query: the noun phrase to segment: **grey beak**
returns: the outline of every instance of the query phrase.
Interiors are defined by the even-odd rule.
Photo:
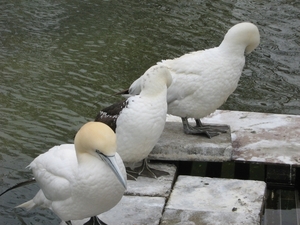
[[[107,163],[116,176],[120,182],[124,187],[126,190],[127,188],[127,183],[122,174],[120,170],[118,165],[117,164],[115,156],[107,156],[102,153],[98,150],[96,150],[96,152],[100,157],[101,159]]]

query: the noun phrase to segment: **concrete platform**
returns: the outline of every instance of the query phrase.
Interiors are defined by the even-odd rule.
[[[169,172],[170,175],[156,179],[140,177],[135,181],[128,181],[128,188],[124,196],[118,205],[109,211],[99,216],[105,223],[118,225],[141,224],[166,225],[181,224],[185,225],[192,224],[202,225],[233,224],[260,224],[265,195],[266,186],[265,182],[257,181],[185,176],[179,176],[172,190],[172,186],[176,175],[176,168],[173,164],[158,163],[150,163],[151,167]],[[224,124],[229,125],[231,132],[210,139],[203,137],[183,134],[181,119],[173,116],[168,116],[166,126],[161,138],[149,157],[151,159],[174,161],[227,161],[231,160],[293,165],[300,166],[300,116],[218,110],[201,121],[205,123]],[[81,225],[86,221],[72,221],[74,225]]]
[[[231,133],[229,128],[228,133],[223,133],[210,139],[206,137],[202,136],[192,135],[187,135],[183,133],[182,123],[180,117],[175,117],[175,122],[168,119],[166,123],[165,128],[158,142],[150,154],[148,159],[159,160],[189,161],[213,161],[218,162],[227,161],[231,160],[232,148]]]
[[[300,166],[300,116],[294,115],[275,114],[251,112],[231,111],[225,111],[217,110],[217,111],[203,120],[203,122],[210,123],[224,123],[230,125],[232,134],[232,141],[233,148],[232,159],[238,161],[245,161],[271,163],[286,164]]]
[[[163,176],[156,179],[139,176],[136,181],[132,180],[127,180],[127,190],[121,201],[113,208],[107,212],[104,213],[98,216],[104,222],[110,225],[143,225],[141,224],[150,225],[158,225],[162,216],[162,213],[167,199],[170,195],[176,174],[176,166],[172,164],[153,163],[149,163],[149,167],[156,169],[165,171],[169,173],[169,175]],[[87,219],[82,220],[72,221],[72,225],[82,225],[89,220]],[[66,225],[62,221],[60,225]]]
[[[124,196],[121,201],[114,209],[107,212],[98,217],[106,223],[111,225],[115,224],[124,225],[142,224],[149,225],[159,225],[159,224],[165,204],[166,199],[162,197],[130,196]]]
[[[259,162],[284,164],[300,166],[300,116],[290,115],[248,112],[219,110],[209,116],[200,120],[205,123],[220,124],[226,124],[230,126],[232,143],[232,150],[229,144],[230,138],[226,137],[215,137],[211,139],[205,139],[195,136],[189,137],[183,133],[182,129],[181,118],[168,115],[167,120],[166,128],[159,142],[150,155],[154,159],[171,160],[224,161],[229,160],[231,151],[232,151],[232,160],[239,161]],[[212,148],[206,148],[210,141],[213,141]],[[223,146],[223,150],[217,150],[218,146]]]
[[[229,179],[185,176],[179,176],[165,209],[160,225],[188,224],[207,225],[221,225],[228,224],[251,225],[260,224],[261,216],[264,202],[266,186],[265,182],[257,181],[249,181]]]
[[[122,200],[120,201],[118,205],[113,208],[109,211],[98,216],[101,220],[109,225],[143,225],[141,224],[150,225],[159,225],[165,203],[165,198],[161,197],[132,196],[123,196]],[[72,225],[82,225],[90,219],[85,219],[78,221],[72,221]],[[63,221],[60,225],[66,225]]]
[[[266,186],[265,182],[257,181],[249,181],[230,179],[184,176],[179,176],[171,192],[171,188],[166,192],[170,193],[167,198],[163,192],[162,196],[158,196],[124,195],[119,204],[106,213],[99,215],[99,218],[107,224],[122,225],[162,225],[185,224],[210,225],[225,224],[254,225],[260,223],[261,215],[264,202]],[[130,189],[134,189],[134,186],[143,186],[147,189],[148,182],[144,183],[145,179],[141,179],[135,182],[129,182]],[[72,225],[83,225],[88,219],[77,221],[72,221]],[[150,188],[156,186],[160,181],[154,179]],[[66,225],[62,221],[60,225]],[[167,165],[174,169],[175,167]]]
[[[139,176],[136,181],[132,180],[128,180],[127,182],[128,186],[125,195],[140,196],[162,197],[168,197],[171,191],[173,183],[175,178],[176,172],[176,166],[173,164],[151,163],[151,162],[147,164],[151,167],[151,168],[164,171],[169,173],[169,175],[160,177],[156,179],[145,177]]]

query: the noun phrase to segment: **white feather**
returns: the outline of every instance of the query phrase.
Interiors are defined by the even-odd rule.
[[[245,58],[244,54],[252,51],[258,46],[260,39],[259,31],[255,25],[251,23],[245,22],[234,26],[228,31],[219,47],[194,52],[186,54],[178,58],[160,61],[157,65],[162,65],[168,68],[172,76],[173,81],[167,92],[168,109],[168,113],[176,116],[192,118],[201,118],[208,115],[213,112],[225,102],[229,96],[236,88],[240,78],[245,62]],[[140,84],[144,75],[132,83],[129,89],[129,94],[134,95],[140,93]]]
[[[102,160],[94,150],[98,150],[111,157],[115,157],[122,176],[126,179],[126,173],[124,165],[120,157],[116,152],[116,138],[114,133],[108,126],[101,123],[91,122],[89,124],[96,124],[94,129],[85,128],[85,131],[80,131],[88,125],[85,125],[80,129],[75,138],[75,144],[65,144],[54,147],[34,159],[32,163],[28,166],[32,171],[40,189],[33,199],[18,206],[29,210],[38,206],[51,209],[54,213],[64,221],[74,220],[78,220],[97,215],[108,210],[116,205],[121,199],[125,190],[124,186],[120,183],[116,176],[107,163]]]
[[[168,70],[162,66],[154,66],[147,70],[141,80],[139,88],[142,90],[138,95],[129,97],[127,107],[122,110],[117,120],[116,137],[117,135],[117,150],[124,162],[125,163],[133,163],[138,162],[146,158],[151,151],[161,135],[165,125],[167,109],[167,103],[166,99],[168,86],[170,86],[172,79]]]

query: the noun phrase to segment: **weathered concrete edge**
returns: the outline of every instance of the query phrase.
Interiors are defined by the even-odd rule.
[[[185,151],[185,149],[180,150],[177,154],[173,154],[175,153],[173,151],[170,155],[170,150],[161,148],[161,147],[156,146],[154,150],[155,151],[154,153],[150,153],[148,157],[150,160],[154,160],[173,161],[205,161],[216,162],[231,161],[232,159],[232,147],[233,146],[229,145],[226,147],[224,147],[223,155],[216,155],[218,154],[212,155],[202,155],[197,153],[197,154],[190,151]],[[211,150],[211,148],[205,148],[202,150],[206,152]]]

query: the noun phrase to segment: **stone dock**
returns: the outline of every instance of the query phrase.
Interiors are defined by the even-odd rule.
[[[278,164],[294,166],[300,166],[300,116],[219,110],[202,120],[203,123],[216,124],[225,124],[230,126],[228,132],[211,139],[190,135],[185,135],[182,130],[181,118],[168,116],[165,129],[159,141],[149,156],[151,168],[167,171],[170,174],[154,179],[143,177],[138,177],[137,181],[128,180],[128,187],[126,193],[118,205],[109,211],[99,216],[105,223],[112,225],[167,225],[180,224],[184,225],[225,224],[260,224],[266,193],[266,183],[262,181],[230,179],[177,175],[177,168],[173,162],[180,161],[209,162],[223,162],[227,161],[240,162],[253,162],[271,164]],[[81,225],[86,221],[72,221],[74,225]]]

